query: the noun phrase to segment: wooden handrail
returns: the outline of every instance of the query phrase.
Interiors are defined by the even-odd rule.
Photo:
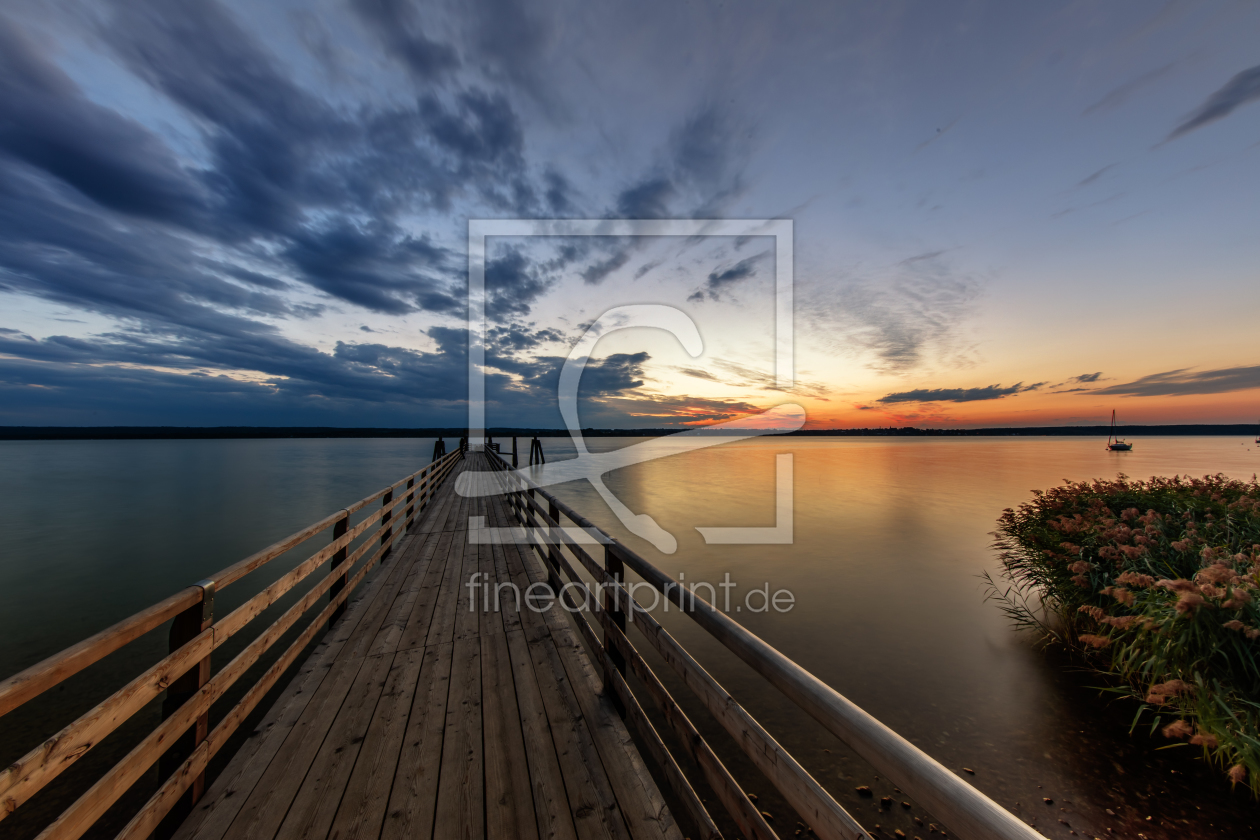
[[[743,751],[768,779],[776,780],[776,786],[788,802],[820,838],[869,839],[869,835],[855,819],[837,803],[807,771],[648,613],[640,612],[635,619],[635,625],[651,646],[703,703],[705,707],[741,747]],[[624,635],[615,627],[612,637],[616,645],[629,647],[622,654],[642,658]],[[613,593],[618,600],[629,601],[630,595],[622,586],[614,586]]]
[[[42,832],[36,840],[75,840],[168,749],[175,737],[186,729],[283,635],[322,595],[332,581],[326,580],[317,585],[244,649],[173,715],[162,722],[121,761]],[[322,623],[318,618],[306,629],[312,634]],[[353,587],[349,586],[338,595],[338,601],[348,597]],[[373,564],[368,562],[356,577],[356,582]],[[172,798],[163,797],[163,801],[175,802]],[[234,727],[239,724],[241,717],[236,717]],[[195,773],[186,778],[190,784]]]
[[[635,725],[645,743],[665,774],[670,785],[702,833],[705,840],[721,840],[722,836],[701,800],[666,746],[622,676],[614,670],[612,674],[612,687],[623,704],[627,715]],[[566,587],[561,587],[559,592],[574,620],[580,634],[591,649],[607,655],[590,624],[580,613],[579,606]],[[758,821],[764,827],[764,820],[752,809],[755,816],[747,815],[736,823],[750,836],[766,838],[765,834],[758,830]],[[581,578],[572,577],[573,582],[585,591],[586,599],[590,597],[589,589]],[[739,795],[750,809],[752,804],[740,791]],[[714,756],[714,760],[728,779],[729,775]],[[693,731],[696,741],[703,743],[703,737]],[[658,706],[668,718],[669,712],[666,707]],[[772,831],[768,840],[775,840]],[[611,663],[605,663],[605,671]]]
[[[251,688],[176,772],[171,775],[133,818],[116,839],[131,838],[138,840],[148,836],[223,746],[261,699],[342,604],[393,543],[402,537],[402,530],[387,543],[379,547],[373,556],[309,624],[285,652]],[[245,667],[251,665],[325,593],[333,580],[325,579],[294,605],[250,647],[266,639],[247,659]],[[76,840],[81,832],[74,834],[41,836],[36,840]],[[239,673],[222,687],[219,694],[234,682]],[[371,546],[370,542],[359,548],[359,555]],[[246,658],[247,648],[236,659]]]
[[[640,656],[634,650],[632,667],[648,688],[650,697],[672,728],[690,757],[700,768],[706,780],[744,835],[759,840],[779,840],[775,833],[708,744]],[[646,716],[613,661],[606,646],[601,644],[587,620],[580,614],[580,606],[567,586],[561,586],[558,591],[587,645],[602,658],[605,673],[609,675],[614,690],[637,728],[651,730],[647,744],[653,752],[662,751],[665,757],[660,763],[673,789],[701,829],[710,837],[722,837],[707,811]],[[589,586],[565,563],[571,582],[583,590],[585,603],[591,603]],[[607,614],[595,606],[593,610],[604,624],[606,634],[610,627],[616,630]],[[549,569],[549,574],[558,574],[560,567],[558,563]],[[553,563],[554,554],[549,551],[543,558]]]
[[[0,820],[14,810],[194,666],[309,575],[376,525],[376,530],[344,562],[349,570],[374,546],[376,550],[342,590],[332,594],[327,605],[213,730],[206,735],[119,836],[145,837],[204,771],[208,762],[375,565],[379,563],[404,534],[464,453],[456,451],[366,498],[225,569],[219,576],[188,588],[0,683],[0,716],[13,709],[136,638],[199,605],[208,593],[238,579],[379,498],[387,502],[218,622],[212,624],[0,774]],[[41,840],[80,837],[197,719],[203,719],[210,706],[340,579],[328,575],[246,646],[224,669],[203,684],[94,785],[40,834]],[[395,500],[386,495],[405,485],[408,493]]]
[[[165,622],[184,610],[200,602],[203,590],[196,586],[191,586],[159,602],[0,682],[0,717]]]
[[[816,835],[825,840],[871,840],[863,828],[829,793],[670,636],[652,616],[634,601],[627,590],[583,549],[568,539],[561,539],[619,609],[637,609],[635,624],[660,656],[677,672],[761,771],[814,830]],[[622,631],[599,605],[586,584],[560,554],[549,547],[543,559],[586,591],[586,598],[612,645],[604,644],[602,654],[608,657],[604,670],[618,693],[617,684],[621,680],[610,654],[619,651],[644,681],[658,706],[668,718],[677,704],[663,687],[652,688],[656,677],[641,672],[650,668]],[[559,521],[527,494],[521,498],[527,506],[538,512],[550,535],[563,534]],[[686,745],[692,743],[691,729],[677,733]],[[593,651],[602,649],[597,639],[586,638]],[[758,833],[750,826],[740,825],[745,833]],[[720,772],[710,767],[706,774],[716,774],[720,782]],[[578,618],[579,630],[588,624]],[[566,602],[576,609],[566,591]],[[711,777],[710,782],[715,790],[719,789]],[[723,804],[733,801],[726,797]]]
[[[636,552],[603,531],[571,507],[532,481],[522,470],[511,471],[530,495],[539,494],[580,528],[596,535],[630,568],[796,704],[870,763],[879,773],[919,800],[926,808],[959,835],[976,840],[1040,840],[1043,836],[799,665],[649,562]],[[499,470],[511,470],[496,453],[490,459]],[[631,599],[632,610],[647,612]]]
[[[173,680],[210,652],[213,644],[213,630],[206,630],[191,642],[160,661],[130,683],[24,756],[0,772],[0,799],[6,810],[13,810],[71,765],[124,721],[160,695]]]
[[[604,633],[610,633],[632,669],[643,683],[691,759],[699,766],[703,775],[744,836],[765,840],[778,840],[777,836],[753,803],[655,674],[632,646],[619,643],[626,638],[602,611]],[[608,657],[608,665],[613,664],[607,650],[600,647],[601,656]]]
[[[389,486],[377,491],[342,510],[328,516],[296,532],[266,548],[218,572],[209,578],[215,580],[220,590],[333,525],[338,519],[347,514],[352,515],[407,481],[428,472],[436,464],[430,464],[424,468]]]
[[[215,623],[215,648],[219,647],[235,633],[327,561],[340,550],[345,548],[355,539],[365,533],[370,526],[380,520],[385,512],[403,504],[401,499],[386,508],[378,509],[327,546],[317,552],[226,616]],[[348,566],[353,565],[353,561],[348,561]]]
[[[623,677],[614,668],[611,673],[610,683],[627,711],[627,716],[635,726],[655,761],[662,767],[672,789],[677,794],[701,833],[702,840],[721,840],[721,834],[704,804],[684,774]],[[605,666],[612,664],[610,657]]]
[[[636,610],[634,623],[653,648],[692,690],[768,779],[774,780],[787,801],[822,838],[868,838],[867,832],[818,783],[710,674],[645,610],[633,600],[629,593],[579,545],[567,540],[563,542],[599,585],[611,595],[618,607]],[[614,644],[628,660],[640,656],[619,628],[612,626]],[[526,496],[524,502],[536,510],[552,533],[562,533],[560,524],[534,499]],[[593,608],[607,634],[610,625],[606,612],[598,608],[598,600],[592,598]],[[557,565],[571,580],[580,581],[566,562]]]

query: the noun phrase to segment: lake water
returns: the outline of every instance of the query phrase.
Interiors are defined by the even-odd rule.
[[[1126,733],[1133,706],[1099,700],[1095,679],[1012,631],[995,605],[986,602],[981,573],[998,571],[990,534],[1001,511],[1064,479],[1218,473],[1248,479],[1260,468],[1259,448],[1236,438],[1138,438],[1133,453],[1107,453],[1101,440],[1063,437],[955,438],[794,438],[741,441],[638,465],[606,476],[609,485],[634,512],[650,514],[679,540],[677,552],[664,556],[624,530],[587,484],[561,484],[555,492],[673,576],[718,582],[729,572],[736,605],[751,586],[790,590],[797,600],[791,612],[737,613],[736,619],[950,768],[974,768],[970,781],[1052,837],[1105,836],[1163,838],[1255,836],[1257,805],[1187,749],[1157,750],[1168,742]],[[235,441],[0,442],[0,639],[0,676],[7,676],[424,465],[432,454],[432,440],[262,440]],[[852,788],[871,784],[879,798],[893,787],[676,611],[661,618],[689,649],[864,824],[929,836],[911,821],[915,811],[881,815]],[[39,711],[0,720],[0,766],[11,761],[104,695],[100,693],[166,644],[156,633],[133,651],[113,658],[44,700]],[[706,545],[696,527],[775,525],[775,454],[794,456],[794,544],[751,546]],[[760,778],[727,746],[703,713],[690,715],[743,779]],[[549,461],[574,454],[568,440],[543,439]],[[599,450],[642,443],[641,438],[591,440]],[[226,590],[220,615],[251,592]],[[778,802],[768,784],[749,785],[770,806]]]

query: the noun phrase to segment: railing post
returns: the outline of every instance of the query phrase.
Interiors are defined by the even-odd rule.
[[[522,499],[523,505],[522,510],[525,528],[536,528],[536,523],[533,510],[527,499]],[[530,499],[534,498],[535,494],[534,488],[526,488],[527,497]]]
[[[517,469],[518,465],[517,442],[517,437],[512,435],[512,467]]]
[[[381,545],[384,546],[389,542],[393,528],[387,527],[391,519],[392,511],[387,510],[383,515],[381,520],[383,529],[381,539]],[[394,498],[392,489],[385,493],[382,499],[382,507],[388,507]],[[381,557],[382,564],[392,551],[392,547],[385,549]]]
[[[348,570],[343,568],[339,573],[338,568],[344,565],[348,555],[348,547],[343,547],[333,555],[329,571],[330,576],[336,577],[329,591],[329,601],[334,600],[347,584],[348,578]],[[347,533],[349,524],[349,514],[347,510],[343,516],[334,523],[332,536],[334,541]],[[335,609],[329,620],[330,629],[346,610],[346,604],[344,603]]]
[[[547,524],[548,544],[547,548],[550,576],[554,578],[553,586],[556,590],[558,598],[563,588],[563,581],[560,576],[559,570],[560,566],[559,555],[560,526],[559,511],[555,503],[548,499],[548,516],[555,525]]]
[[[413,504],[415,496],[414,489],[415,482],[414,477],[408,479],[407,484],[408,493],[406,499],[406,507],[404,515],[404,523],[409,520],[413,512]]]
[[[526,499],[525,504],[526,528],[535,531],[539,531],[539,525],[532,504]],[[555,576],[542,551],[538,551],[543,560],[548,574],[548,583],[558,596],[558,591],[555,584]],[[529,499],[536,499],[535,489],[531,487],[527,491]]]
[[[627,628],[625,612],[620,605],[620,593],[612,587],[603,586],[603,608],[615,626],[624,634]],[[611,545],[605,545],[604,558],[604,568],[619,586],[624,582],[624,564]],[[626,673],[626,660],[620,649],[612,642],[609,629],[604,629],[604,648],[619,674],[624,680]],[[604,667],[604,686],[606,695],[610,697],[619,714],[624,717],[627,711],[619,696],[613,688],[612,678],[605,662]]]
[[[214,623],[214,609],[215,581],[207,579],[194,584],[202,589],[202,599],[174,617],[169,634],[169,652],[174,652],[192,640]],[[163,702],[162,719],[170,717],[201,688],[209,681],[211,674],[211,661],[209,654],[169,685]],[[208,738],[208,712],[199,716],[192,727],[176,739],[159,764],[161,774],[164,778],[172,775],[199,744]],[[181,801],[180,810],[184,812],[196,804],[204,793],[205,781],[204,771],[198,775]]]

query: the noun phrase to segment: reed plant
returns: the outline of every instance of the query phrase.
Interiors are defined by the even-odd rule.
[[[1047,640],[1074,648],[1097,670],[1110,676],[1108,691],[1134,698],[1139,703],[1132,724],[1158,730],[1175,745],[1200,747],[1205,757],[1225,769],[1232,784],[1245,784],[1260,798],[1260,592],[1260,485],[1216,475],[1197,479],[1178,477],[1133,481],[1122,475],[1114,481],[1066,482],[1001,515],[994,537],[1004,570],[1000,582],[986,575],[992,597],[1018,626],[1035,629]]]

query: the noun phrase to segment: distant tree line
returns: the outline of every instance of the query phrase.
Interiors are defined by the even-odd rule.
[[[213,427],[141,426],[90,426],[76,427],[0,426],[0,440],[118,440],[141,439],[260,439],[309,438],[407,438],[460,437],[468,432],[463,428],[381,428],[225,426]],[[773,433],[795,436],[881,436],[906,437],[1033,436],[1105,436],[1111,431],[1108,425],[1066,426],[967,428],[876,427],[845,429],[816,429]],[[1153,436],[1247,436],[1256,434],[1257,426],[1253,424],[1175,424],[1171,425],[1128,425],[1115,427],[1116,433],[1126,437]],[[674,427],[650,429],[582,429],[582,435],[589,437],[613,437],[662,436],[689,430],[703,434],[722,435],[746,434],[752,430]],[[568,430],[498,427],[487,430],[492,438],[521,437],[568,437]]]

